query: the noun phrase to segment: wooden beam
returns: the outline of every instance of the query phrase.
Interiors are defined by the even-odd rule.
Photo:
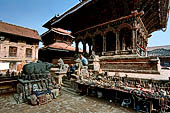
[[[141,16],[145,14],[143,12],[137,13],[138,12],[134,13],[136,12],[132,13],[131,15],[122,17],[117,19],[113,20],[100,24],[87,28],[79,31],[73,34],[77,34],[91,29],[99,27],[104,25],[118,21],[130,18],[136,16]]]

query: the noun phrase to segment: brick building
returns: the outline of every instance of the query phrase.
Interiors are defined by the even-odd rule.
[[[2,22],[0,22],[0,62],[2,69],[0,70],[4,70],[9,68],[10,71],[20,71],[21,68],[25,63],[38,60],[38,48],[40,37],[37,31],[30,29],[14,25]],[[7,67],[2,67],[5,66]]]

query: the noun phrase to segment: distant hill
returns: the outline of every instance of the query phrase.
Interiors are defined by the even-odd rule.
[[[148,55],[149,56],[170,56],[170,45],[166,45],[168,46],[162,46],[148,47],[147,51]]]
[[[151,51],[157,49],[168,49],[166,50],[170,49],[170,45],[166,45],[164,46],[157,46],[149,47],[148,46],[147,51]]]

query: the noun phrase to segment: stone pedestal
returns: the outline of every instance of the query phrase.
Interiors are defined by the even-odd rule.
[[[160,74],[160,62],[158,58],[156,57],[142,57],[129,55],[123,56],[124,55],[120,55],[116,56],[101,56],[100,59],[100,66],[103,71],[114,72],[123,72],[134,73],[138,73],[155,74]]]
[[[62,79],[65,75],[66,77],[66,72],[55,72],[55,73],[54,77],[56,82],[58,85],[62,85],[63,83],[62,84]]]
[[[99,71],[100,69],[100,65],[99,60],[100,62],[99,57],[100,56],[96,56],[90,59],[89,60],[89,69],[95,71]]]

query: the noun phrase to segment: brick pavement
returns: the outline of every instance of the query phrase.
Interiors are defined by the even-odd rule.
[[[117,106],[116,107],[113,103],[109,103],[107,100],[99,99],[98,99],[94,97],[80,96],[71,94],[64,92],[63,92],[61,96],[57,97],[57,99],[55,99],[47,104],[34,106],[23,103],[24,104],[16,104],[16,103],[12,95],[1,95],[0,98],[0,113],[133,113],[134,111],[124,108]]]

